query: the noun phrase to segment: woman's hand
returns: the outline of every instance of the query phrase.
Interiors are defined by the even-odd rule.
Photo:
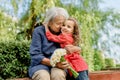
[[[68,53],[79,52],[80,53],[81,52],[81,48],[77,46],[71,45],[66,45],[65,48],[68,52]]]
[[[58,62],[56,65],[57,68],[64,69],[68,69],[70,66],[68,62],[66,61],[64,62]]]
[[[44,59],[40,62],[43,64],[49,66],[51,66],[50,61],[50,59],[46,58],[42,58]]]

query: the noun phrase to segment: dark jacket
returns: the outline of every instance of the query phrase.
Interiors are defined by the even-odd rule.
[[[35,72],[41,69],[46,69],[44,70],[50,71],[50,68],[52,68],[45,65],[41,64],[42,59],[46,57],[46,58],[50,58],[52,54],[55,49],[60,48],[60,45],[58,43],[52,42],[47,40],[45,33],[45,27],[43,26],[39,26],[35,28],[32,35],[32,41],[30,46],[30,50],[31,62],[29,69],[29,75],[31,78],[34,73]]]

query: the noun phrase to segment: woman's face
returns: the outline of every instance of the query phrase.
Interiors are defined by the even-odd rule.
[[[65,20],[65,17],[63,16],[56,16],[53,20],[49,22],[49,27],[52,33],[56,34],[60,33],[61,27],[63,24]]]
[[[62,33],[73,34],[74,29],[74,25],[75,25],[73,21],[71,20],[66,20],[61,28],[61,31]]]

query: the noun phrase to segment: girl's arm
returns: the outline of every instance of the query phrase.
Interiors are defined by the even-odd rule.
[[[69,53],[77,52],[81,53],[81,48],[78,46],[70,45],[66,45],[65,48],[68,52]]]
[[[59,39],[59,36],[52,34],[49,29],[47,25],[45,25],[46,36],[48,40],[60,43],[58,37]]]
[[[61,35],[56,35],[52,34],[49,30],[47,32],[46,30],[46,35],[48,40],[59,43],[64,43],[68,41],[66,36],[59,34]]]

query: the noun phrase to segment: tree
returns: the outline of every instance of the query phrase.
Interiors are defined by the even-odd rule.
[[[15,39],[17,32],[18,31],[16,27],[17,21],[16,22],[15,17],[13,20],[12,16],[9,15],[5,13],[0,10],[0,40],[4,40]]]

